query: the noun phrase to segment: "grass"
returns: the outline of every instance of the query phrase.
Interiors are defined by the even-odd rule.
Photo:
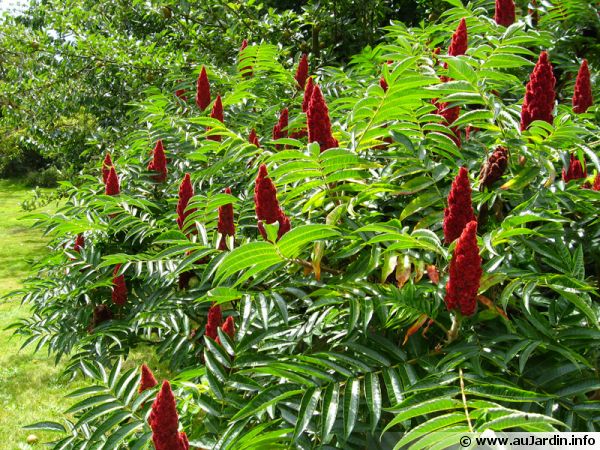
[[[28,316],[30,312],[26,305],[22,307],[17,297],[0,303],[0,450],[29,450],[43,447],[42,443],[55,439],[59,436],[51,433],[23,430],[24,425],[42,421],[63,421],[64,411],[76,401],[82,399],[69,399],[64,396],[70,392],[86,384],[81,379],[68,383],[61,377],[62,365],[54,365],[54,358],[42,350],[34,355],[30,349],[19,351],[23,339],[12,337],[12,331],[5,328],[19,319]],[[31,221],[22,219],[29,214],[21,210],[20,203],[30,196],[30,190],[19,181],[9,180],[0,180],[0,274],[0,297],[20,287],[21,281],[31,274],[31,263],[47,252],[46,241],[40,230],[31,228]],[[140,346],[132,351],[124,366],[125,370],[145,362],[154,370],[157,377],[170,375],[168,370],[160,365],[156,355],[147,347]],[[37,444],[27,444],[27,436],[34,434],[40,439]],[[53,211],[52,205],[34,213]]]
[[[61,414],[71,402],[63,396],[78,386],[75,383],[68,384],[60,378],[61,366],[54,366],[54,360],[44,352],[34,354],[29,350],[18,352],[23,340],[12,337],[12,332],[4,328],[22,317],[26,317],[29,311],[26,306],[21,306],[18,299],[0,302],[0,410],[0,447],[5,450],[40,448],[41,444],[33,446],[27,444],[26,439],[32,432],[21,429],[24,425],[43,420],[60,420]],[[46,240],[38,229],[31,229],[31,222],[21,219],[28,214],[21,210],[20,203],[30,195],[30,190],[17,181],[0,180],[0,271],[0,296],[18,288],[22,279],[30,275],[31,262],[46,252]],[[52,435],[35,432],[42,439],[51,439]],[[49,211],[53,207],[48,207],[44,210]]]

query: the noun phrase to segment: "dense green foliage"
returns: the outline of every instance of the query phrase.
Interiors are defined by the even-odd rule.
[[[288,5],[277,1],[259,2],[252,0],[225,2],[218,0],[191,2],[180,0],[161,1],[101,2],[82,0],[31,1],[31,8],[16,17],[5,17],[0,42],[0,97],[2,104],[0,127],[3,138],[0,147],[0,176],[42,171],[50,167],[57,169],[32,178],[31,184],[46,185],[58,179],[71,179],[89,161],[97,160],[104,150],[114,148],[131,130],[134,124],[128,116],[130,102],[142,100],[144,90],[151,86],[170,90],[182,79],[188,80],[200,62],[228,66],[233,63],[242,39],[278,45],[289,60],[301,52],[312,52],[313,64],[332,63],[349,58],[367,43],[374,44],[379,38],[378,29],[396,17],[415,21],[429,13],[424,4],[416,9],[407,0],[381,0],[369,3],[369,8],[357,7],[356,2],[340,0],[292,2]]]
[[[490,2],[452,3],[437,23],[411,29],[397,21],[386,28],[382,44],[364,49],[343,68],[325,67],[314,74],[328,101],[334,132],[341,146],[321,153],[317,144],[291,139],[270,142],[271,130],[282,108],[290,108],[290,130],[303,129],[302,96],[294,84],[292,58],[272,43],[250,45],[236,65],[206,64],[213,94],[223,95],[224,125],[195,108],[191,87],[200,69],[174,68],[165,75],[164,89],[150,88],[131,114],[138,125],[116,148],[114,162],[123,189],[118,196],[105,196],[99,167],[78,186],[62,182],[70,197],[66,206],[52,216],[39,215],[39,225],[51,233],[54,252],[39,264],[39,273],[20,293],[36,313],[15,326],[31,346],[48,346],[58,357],[69,356],[69,370],[93,377],[97,386],[73,393],[84,398],[70,409],[75,421],[37,425],[64,431],[59,448],[143,448],[150,445],[150,430],[145,419],[155,389],[137,396],[137,371],[120,372],[120,360],[138,345],[149,343],[177,375],[173,380],[183,427],[193,446],[218,449],[281,448],[359,448],[407,444],[449,446],[465,431],[517,429],[532,431],[596,430],[600,411],[598,276],[600,192],[583,188],[583,179],[566,183],[559,177],[572,152],[587,163],[590,180],[600,170],[597,107],[575,116],[570,103],[579,60],[562,51],[560,23],[539,31],[522,21],[507,28],[494,24]],[[461,165],[469,170],[483,264],[478,313],[470,318],[447,312],[443,301],[450,258],[456,244],[442,244],[442,221],[450,184]],[[519,117],[526,82],[541,49],[546,49],[562,70],[553,125],[536,120],[528,130],[520,132]],[[265,162],[293,228],[276,243],[264,241],[257,231],[253,200],[254,181],[260,164]],[[477,173],[498,144],[509,148],[509,166],[503,180],[483,190]],[[203,335],[207,309],[217,303],[236,320],[235,338],[220,333],[221,346]],[[186,225],[198,231],[188,238],[175,223],[178,186],[186,172],[190,172],[196,191]],[[217,207],[233,202],[237,228],[234,251],[217,251]],[[465,56],[434,58],[434,47],[446,48],[460,18],[466,18],[470,44]],[[153,146],[161,138],[169,161],[167,183],[156,183],[146,169]],[[436,99],[461,109],[452,127],[464,135],[460,149],[432,103]],[[130,293],[123,308],[110,304],[113,269],[119,263]],[[93,309],[107,304],[114,319],[92,324]],[[190,92],[187,103],[174,95],[175,79]],[[189,288],[178,288],[179,275],[194,272]],[[257,129],[262,148],[247,143],[251,128]],[[76,234],[86,236],[80,253],[72,251]],[[426,267],[435,267],[441,277],[424,276]],[[244,77],[239,70],[251,65],[253,77]],[[378,84],[382,74],[390,87],[385,92]],[[599,67],[590,59],[595,81]],[[222,143],[206,139],[221,134]]]

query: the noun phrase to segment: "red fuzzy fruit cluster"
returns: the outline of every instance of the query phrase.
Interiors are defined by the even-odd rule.
[[[584,164],[583,166],[577,157],[571,153],[570,158],[569,166],[566,172],[563,167],[562,174],[562,178],[564,181],[566,183],[572,180],[578,179],[582,179],[587,177],[587,172]]]
[[[82,248],[83,248],[85,244],[85,240],[83,234],[78,234],[76,237],[73,249],[74,251],[79,253]]]
[[[105,184],[105,195],[116,195],[120,193],[120,189],[119,180],[116,172],[114,166],[111,166],[109,169]]]
[[[141,369],[141,377],[138,392],[141,393],[156,386],[158,383],[154,376],[152,372],[146,364],[142,364]]]
[[[211,111],[210,117],[219,120],[222,124],[224,121],[224,114],[222,100],[220,95],[217,95],[215,102]],[[221,135],[212,135],[207,137],[207,139],[219,142],[221,141]],[[211,129],[208,127],[207,131]]]
[[[276,140],[288,137],[288,131],[289,113],[288,108],[285,108],[281,111],[278,122],[273,128],[272,135],[273,140]],[[281,149],[281,145],[276,144],[276,149]]]
[[[110,170],[111,167],[113,167],[113,164],[110,153],[106,153],[106,155],[103,161],[102,166],[102,173],[103,183],[106,185],[108,177]]]
[[[464,17],[460,22],[457,28],[452,37],[448,52],[449,56],[455,56],[464,55],[468,47],[468,40],[466,24]]]
[[[495,20],[497,24],[507,27],[511,25],[515,22],[515,5],[513,0],[495,0]]]
[[[328,149],[333,148],[338,146],[338,141],[332,136],[331,124],[329,116],[328,108],[319,86],[315,84],[312,91],[310,101],[308,106],[307,115],[308,139],[309,143],[314,142],[318,142],[320,146],[320,151],[323,152]]]
[[[163,145],[162,140],[158,140],[153,150],[153,158],[148,165],[148,170],[158,174],[152,176],[153,179],[158,182],[165,182],[167,178],[167,163]]]
[[[448,310],[459,310],[465,316],[470,316],[474,314],[477,306],[477,293],[480,285],[480,281],[482,274],[482,262],[479,252],[476,233],[477,229],[477,221],[471,221],[466,226],[460,236],[450,263],[449,274],[449,280],[446,286],[446,290],[445,303]]]
[[[259,148],[260,148],[260,145],[258,137],[256,132],[255,129],[252,129],[249,135],[248,139],[249,143],[253,144],[254,145]]]
[[[113,277],[112,284],[113,282],[112,295],[112,301],[117,305],[121,306],[125,304],[127,300],[128,292],[126,284],[124,275],[117,275],[121,267],[121,264],[117,264],[113,271]]]
[[[586,112],[589,107],[593,105],[593,99],[591,87],[590,76],[587,60],[584,59],[579,69],[577,76],[574,90],[574,94],[572,99],[573,111],[578,114]]]
[[[211,101],[210,86],[205,67],[203,66],[197,80],[196,105],[202,110],[204,110],[207,108]]]
[[[187,217],[195,211],[195,209],[187,210],[186,209],[190,200],[194,194],[194,190],[191,181],[189,173],[186,173],[183,180],[180,185],[179,190],[179,197],[176,211],[178,216],[177,219],[177,223],[180,229],[183,229],[184,224]]]
[[[295,78],[299,90],[304,90],[305,86],[308,75],[309,69],[308,59],[306,54],[303,54],[300,60],[296,71]]]
[[[508,152],[506,148],[502,146],[498,146],[490,156],[482,168],[480,174],[481,185],[485,187],[490,188],[494,182],[500,179],[506,170],[508,163]]]
[[[450,243],[460,236],[467,223],[475,220],[471,199],[471,188],[466,167],[461,167],[458,174],[452,184],[448,199],[448,206],[444,212],[443,230],[446,244]]]
[[[152,405],[152,409],[148,421],[152,431],[152,439],[156,450],[189,450],[189,443],[185,432],[178,432],[178,417],[175,399],[172,391],[169,382],[165,380],[162,385],[161,389]]]
[[[268,174],[266,166],[262,164],[259,169],[258,175],[256,179],[254,197],[256,213],[258,221],[258,227],[261,234],[266,241],[268,239],[266,231],[264,227],[263,222],[268,224],[279,223],[278,235],[277,239],[279,239],[292,228],[289,219],[282,211],[278,203],[276,189]]]
[[[235,325],[234,318],[230,315],[223,323],[222,312],[220,306],[214,305],[209,309],[205,331],[205,335],[220,344],[220,340],[218,336],[218,328],[220,327],[224,333],[233,339],[235,334]]]
[[[219,246],[219,250],[227,250],[226,236],[235,236],[235,231],[234,218],[233,205],[229,203],[218,208],[218,222],[217,227],[218,231],[221,235]],[[223,191],[227,194],[231,194],[231,189],[228,187]]]
[[[593,183],[592,189],[595,191],[600,191],[600,173],[597,173],[595,177]]]
[[[309,77],[305,85],[303,98],[302,109],[303,112],[307,112],[314,87],[314,83],[312,77]]]
[[[526,130],[531,123],[536,120],[542,120],[551,124],[553,120],[552,113],[554,108],[555,96],[554,88],[556,80],[553,74],[552,67],[548,59],[547,53],[544,50],[540,55],[526,87],[526,91],[521,113],[521,130]]]

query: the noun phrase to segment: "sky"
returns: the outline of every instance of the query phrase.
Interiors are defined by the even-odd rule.
[[[0,12],[15,10],[19,5],[23,5],[27,3],[27,0],[0,0]]]

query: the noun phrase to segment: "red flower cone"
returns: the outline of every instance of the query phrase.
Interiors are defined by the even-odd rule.
[[[507,27],[511,25],[515,22],[515,5],[513,0],[495,0],[495,20],[497,24]]]
[[[331,125],[328,109],[324,98],[318,85],[314,84],[311,98],[307,112],[308,140],[309,143],[318,142],[320,146],[320,151],[323,152],[327,150],[338,146],[338,141],[332,136]]]
[[[273,128],[272,136],[274,141],[275,140],[289,137],[288,136],[288,129],[287,131],[288,125],[289,115],[288,108],[285,108],[281,111],[278,122]],[[282,145],[276,144],[276,149],[281,149]]]
[[[112,301],[117,305],[121,306],[125,304],[127,300],[128,292],[126,284],[124,275],[117,275],[120,269],[121,264],[117,264],[113,271],[113,278]]]
[[[309,106],[312,93],[314,87],[314,83],[312,77],[309,77],[305,85],[304,92],[302,107],[302,112],[307,112]]]
[[[235,331],[235,324],[233,316],[229,316],[225,321],[222,326],[221,328],[224,333],[228,335],[231,339],[234,339]],[[219,344],[222,344],[218,336],[215,341]]]
[[[222,312],[220,306],[216,305],[210,307],[208,312],[207,323],[205,329],[205,335],[214,340],[216,340],[218,336],[218,329],[221,325],[223,321],[222,316]]]
[[[544,50],[540,55],[538,60],[527,84],[525,96],[521,112],[521,131],[526,130],[531,123],[536,120],[542,120],[552,124],[553,119],[552,114],[554,107],[555,95],[554,88],[556,80],[553,74],[552,67],[548,59],[547,53]]]
[[[483,167],[480,173],[481,186],[490,188],[494,182],[500,179],[506,170],[508,163],[508,153],[506,147],[498,146],[490,156]]]
[[[211,101],[210,86],[205,67],[203,66],[197,80],[196,105],[203,111],[207,108]]]
[[[600,191],[600,173],[597,173],[595,177],[593,183],[592,189],[595,191]]]
[[[172,391],[169,382],[165,380],[162,385],[161,389],[152,405],[152,409],[148,421],[152,431],[152,439],[156,450],[189,450],[189,443],[185,432],[178,433],[178,417],[175,399]]]
[[[385,91],[383,92],[387,92],[389,86],[388,85],[388,84],[383,76],[381,76],[380,79],[379,83],[380,87]]]
[[[448,52],[449,56],[455,56],[464,55],[468,47],[468,40],[466,24],[464,17],[460,22],[455,32],[452,37]]]
[[[582,179],[587,177],[587,172],[584,163],[583,167],[579,159],[575,155],[571,154],[570,157],[570,161],[569,166],[566,172],[564,168],[562,171],[562,177],[565,183],[566,183],[572,180],[578,179]]]
[[[479,252],[476,233],[477,229],[477,221],[471,221],[466,226],[460,236],[450,263],[449,276],[449,280],[446,286],[446,290],[445,303],[448,310],[459,310],[465,316],[471,316],[475,313],[477,305],[477,293],[480,285],[480,281],[482,274],[482,262]]]
[[[165,182],[167,178],[167,163],[163,145],[162,140],[158,140],[154,148],[153,153],[153,158],[148,165],[148,170],[158,174],[152,176],[153,179],[158,182]]]
[[[298,90],[303,90],[305,86],[308,75],[309,67],[307,55],[303,54],[301,58],[295,75],[295,79],[297,83]]]
[[[115,170],[114,166],[111,166],[108,175],[105,186],[105,195],[116,195],[120,193],[120,186],[118,177]]]
[[[249,135],[248,139],[249,143],[253,144],[254,145],[259,148],[260,148],[260,145],[258,137],[256,132],[255,129],[252,129]]]
[[[210,117],[218,120],[223,123],[224,121],[224,115],[222,102],[220,94],[218,95],[213,106]],[[207,139],[219,142],[221,141],[221,135],[212,135],[207,137]]]
[[[289,219],[280,208],[277,198],[276,189],[270,178],[268,178],[267,167],[263,164],[259,167],[259,172],[256,180],[254,198],[259,231],[266,241],[268,238],[263,223],[272,224],[278,221],[279,225],[278,235],[277,239],[280,239],[285,233],[291,229],[291,225]]]
[[[102,164],[102,173],[103,183],[106,185],[108,177],[110,170],[111,167],[113,167],[113,164],[110,153],[107,152]]]
[[[186,218],[191,214],[197,210],[193,209],[186,211],[186,209],[190,200],[194,194],[194,190],[191,181],[189,173],[186,173],[183,180],[180,185],[179,190],[179,197],[176,211],[178,216],[177,221],[179,228],[183,230],[183,228]],[[196,231],[194,228],[194,234]]]
[[[444,212],[444,218],[443,227],[445,239],[445,243],[449,244],[459,237],[467,223],[475,220],[471,199],[471,189],[467,169],[461,166],[458,174],[452,184],[448,199],[448,206]]]
[[[141,369],[141,377],[138,392],[141,393],[146,390],[150,389],[157,385],[158,383],[153,374],[146,364],[142,364]]]
[[[591,87],[590,76],[587,60],[584,59],[578,72],[575,85],[573,98],[572,99],[573,111],[578,114],[586,112],[589,107],[593,105],[593,99]]]
[[[234,215],[233,209],[233,205],[229,203],[218,208],[218,223],[217,227],[218,231],[221,235],[219,246],[219,250],[228,250],[227,246],[226,237],[235,235]],[[228,187],[223,191],[227,194],[231,194],[231,189]]]
[[[78,234],[76,237],[73,249],[74,251],[79,253],[81,250],[85,245],[85,240],[83,234]]]

